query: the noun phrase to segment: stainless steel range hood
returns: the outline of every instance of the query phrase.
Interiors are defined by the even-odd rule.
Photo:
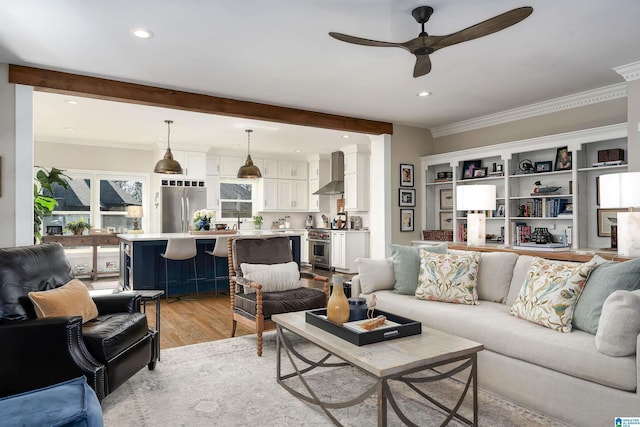
[[[316,195],[335,195],[344,193],[344,153],[340,151],[336,151],[331,154],[331,181],[317,191],[312,194]]]

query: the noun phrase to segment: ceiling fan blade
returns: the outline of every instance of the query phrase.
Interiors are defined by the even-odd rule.
[[[528,17],[533,11],[533,7],[521,7],[509,11],[459,31],[443,37],[431,46],[435,50],[460,43],[472,40],[500,31],[521,21]]]
[[[330,36],[338,40],[349,43],[367,46],[382,47],[399,47],[403,48],[402,44],[396,43],[379,41],[373,40],[357,37],[335,32],[329,32]]]
[[[416,63],[414,68],[413,77],[416,78],[428,74],[431,70],[431,63],[429,55],[426,54],[422,55],[416,55]]]

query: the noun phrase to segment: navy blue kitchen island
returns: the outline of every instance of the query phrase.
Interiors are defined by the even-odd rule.
[[[171,237],[181,237],[190,236],[195,238],[197,248],[196,263],[199,291],[216,291],[216,282],[214,278],[214,257],[205,252],[213,250],[217,236],[214,231],[206,234],[163,233],[151,234],[124,234],[118,235],[120,242],[120,281],[127,290],[136,290],[165,289],[165,260],[161,255],[166,249],[167,240]],[[178,295],[195,292],[195,285],[192,261],[173,261],[169,260],[168,267],[169,295]],[[286,235],[291,241],[294,261],[300,264],[301,242],[300,234],[286,233],[276,233]],[[217,276],[228,276],[228,262],[226,258],[215,258]],[[217,279],[217,291],[229,292],[229,279]]]

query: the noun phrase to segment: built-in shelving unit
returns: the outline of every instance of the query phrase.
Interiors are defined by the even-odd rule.
[[[487,212],[486,231],[498,238],[502,235],[506,245],[513,244],[512,229],[516,223],[524,223],[532,228],[547,228],[554,237],[554,241],[561,241],[567,231],[571,237],[570,244],[573,248],[604,248],[610,246],[610,237],[598,229],[598,197],[596,180],[600,175],[627,171],[626,159],[619,165],[610,165],[593,166],[599,162],[598,152],[604,150],[621,150],[627,155],[627,124],[621,124],[493,145],[466,150],[422,157],[422,199],[426,202],[422,220],[423,230],[454,229],[454,242],[463,242],[462,230],[466,221],[466,212],[455,210],[455,199],[456,187],[462,185],[495,184],[497,196],[495,211]],[[565,146],[571,157],[571,164],[557,165],[557,157]],[[536,193],[534,189],[540,187],[561,187],[552,193]],[[451,178],[440,181],[447,172]],[[531,169],[522,166],[531,163]]]

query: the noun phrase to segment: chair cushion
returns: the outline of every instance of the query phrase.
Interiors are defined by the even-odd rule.
[[[297,288],[301,286],[300,281],[300,274],[298,264],[293,261],[280,264],[256,264],[240,263],[245,279],[261,284],[263,292],[271,292],[280,291]],[[247,286],[244,286],[244,294],[255,293],[255,289]]]
[[[81,315],[84,323],[98,316],[98,310],[89,293],[89,290],[83,282],[77,279],[73,279],[68,283],[58,288],[45,291],[33,292],[29,292],[29,297],[34,305],[35,310],[38,318],[57,317]]]
[[[237,237],[232,240],[233,266],[237,276],[244,277],[240,263],[259,264],[276,264],[285,263],[293,261],[290,238],[282,236],[253,237]]]
[[[95,319],[84,324],[82,329],[83,333],[84,341],[91,354],[99,361],[106,363],[141,339],[147,334],[148,330],[147,318],[145,313],[120,313],[100,315]]]
[[[263,293],[263,316],[267,318],[274,314],[316,309],[326,307],[326,294],[321,290],[305,287],[295,289],[273,292]],[[234,300],[234,306],[252,316],[256,316],[256,298],[257,294],[236,294]]]

